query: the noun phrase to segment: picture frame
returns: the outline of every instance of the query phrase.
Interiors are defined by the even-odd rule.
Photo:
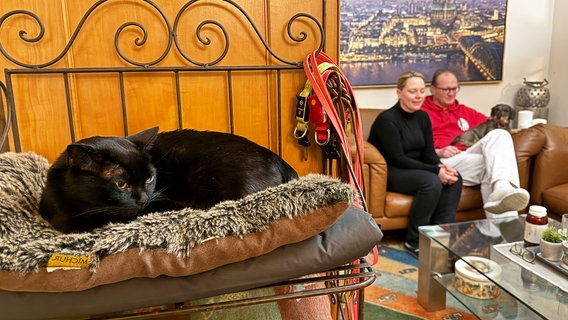
[[[506,23],[507,0],[489,0],[485,1],[467,0],[382,0],[342,0],[340,6],[340,66],[353,87],[394,86],[399,75],[404,71],[413,70],[423,73],[428,82],[436,69],[450,69],[455,73],[461,83],[493,83],[502,81]]]

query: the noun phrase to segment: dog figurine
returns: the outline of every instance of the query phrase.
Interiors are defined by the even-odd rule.
[[[511,106],[504,104],[498,104],[492,107],[490,116],[488,120],[469,130],[456,137],[449,145],[453,145],[458,142],[462,145],[468,147],[472,146],[474,144],[487,134],[491,130],[499,128],[504,129],[510,132],[510,121],[514,119],[513,110]]]

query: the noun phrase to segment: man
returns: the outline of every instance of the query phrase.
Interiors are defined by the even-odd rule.
[[[487,116],[471,108],[459,103],[456,97],[460,89],[456,75],[452,71],[444,69],[434,73],[430,88],[431,95],[426,97],[422,109],[429,114],[432,124],[435,150],[442,162],[456,169],[462,176],[464,186],[481,185],[481,191],[484,204],[484,208],[487,218],[516,216],[518,211],[523,209],[527,206],[529,199],[529,192],[519,187],[519,178],[513,142],[510,133],[501,129],[492,130],[475,144],[468,148],[459,144],[449,145],[455,137],[487,120]]]

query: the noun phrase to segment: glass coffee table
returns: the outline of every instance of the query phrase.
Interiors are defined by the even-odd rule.
[[[448,292],[464,305],[471,313],[482,319],[568,319],[568,270],[561,267],[559,262],[551,262],[540,257],[539,247],[523,248],[522,243],[524,231],[524,215],[516,218],[481,220],[420,227],[418,291],[418,301],[428,312],[446,308],[446,296]],[[455,266],[458,261],[460,266],[466,265],[497,291],[489,298],[473,298],[470,291],[468,296],[455,288],[456,277]],[[488,273],[477,264],[468,262],[474,261],[469,257],[479,257],[488,259],[500,266],[501,271],[498,275],[493,272]],[[511,250],[516,243],[517,247]],[[533,251],[527,254],[526,250]]]

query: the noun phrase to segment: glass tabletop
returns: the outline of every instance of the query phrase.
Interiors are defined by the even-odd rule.
[[[437,292],[428,279],[432,279],[464,304],[468,309],[481,318],[506,318],[539,319],[563,319],[568,313],[568,275],[552,265],[536,258],[532,263],[522,258],[523,254],[510,249],[516,242],[521,250],[531,250],[536,257],[539,253],[539,247],[523,248],[522,244],[524,232],[524,215],[518,218],[488,219],[420,227],[419,285],[419,302],[427,309],[437,308],[441,302],[429,296]],[[489,281],[497,285],[500,293],[492,299],[483,299],[471,298],[456,289],[455,263],[459,260],[463,261]],[[479,257],[488,259],[497,263],[502,271],[498,274],[487,273],[475,264],[467,262],[465,257]],[[555,220],[550,224],[557,224]]]

